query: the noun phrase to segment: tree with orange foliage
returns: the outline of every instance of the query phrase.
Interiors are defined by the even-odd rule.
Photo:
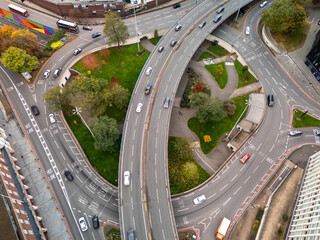
[[[99,63],[94,53],[88,55],[83,58],[82,59],[82,63],[84,67],[85,68],[93,70],[94,69],[98,67],[99,65]]]
[[[201,82],[197,82],[193,87],[193,89],[192,87],[194,93],[204,92],[202,91],[206,90],[206,86]]]
[[[12,33],[16,30],[14,27],[10,26],[5,26],[1,28],[1,32],[3,36],[3,37],[8,38],[10,38]]]

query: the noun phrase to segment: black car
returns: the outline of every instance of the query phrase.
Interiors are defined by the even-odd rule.
[[[73,179],[73,176],[72,175],[69,171],[65,171],[64,174],[66,178],[70,181],[74,180]]]
[[[152,85],[151,84],[147,84],[146,88],[145,89],[145,94],[148,95],[150,94],[152,87]]]
[[[177,41],[176,40],[172,40],[170,44],[171,47],[174,47],[176,45]]]
[[[40,112],[36,105],[32,105],[34,106],[31,106],[31,109],[34,115],[36,115],[36,116],[40,114]]]
[[[179,3],[177,3],[173,5],[174,10],[175,9],[181,7],[181,4]]]
[[[98,229],[99,227],[99,221],[98,216],[94,215],[92,218],[92,220],[93,228]]]
[[[97,32],[92,34],[92,38],[96,38],[100,36],[101,36],[101,32]]]

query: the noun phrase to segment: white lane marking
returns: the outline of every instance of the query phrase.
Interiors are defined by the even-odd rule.
[[[238,175],[237,173],[231,180],[231,183]]]
[[[259,168],[259,164],[254,170],[253,173]]]
[[[269,151],[270,152],[271,152],[275,145],[274,146],[274,143]]]
[[[234,193],[235,196],[237,193],[241,188],[241,185]]]
[[[245,183],[249,180],[251,176],[250,176],[245,180],[244,184]]]
[[[227,183],[225,186],[220,189],[220,191],[221,191],[229,185]]]
[[[159,216],[161,224],[162,224],[162,218],[160,208],[158,209],[159,213]]]
[[[231,199],[231,197],[229,197],[229,199],[222,205],[225,206]]]
[[[239,170],[242,171],[246,166],[247,165],[242,165],[244,166]]]

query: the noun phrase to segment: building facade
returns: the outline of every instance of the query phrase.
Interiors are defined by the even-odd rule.
[[[303,178],[299,193],[291,220],[286,239],[291,240],[315,240],[320,239],[320,173],[320,152],[318,152],[311,156],[308,161]]]

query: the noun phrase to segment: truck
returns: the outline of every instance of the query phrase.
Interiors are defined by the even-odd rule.
[[[222,240],[226,234],[231,222],[230,220],[224,217],[221,222],[219,226],[217,231],[216,238]]]

